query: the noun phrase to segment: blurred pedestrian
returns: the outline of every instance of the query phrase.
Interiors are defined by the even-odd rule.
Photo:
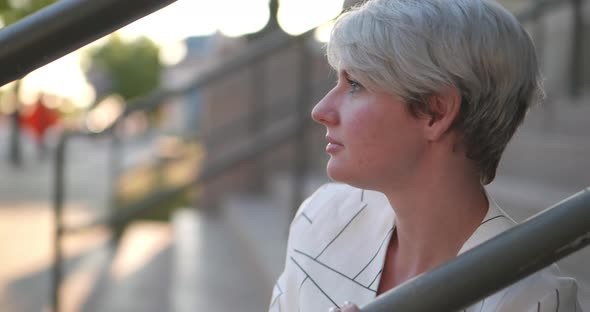
[[[43,96],[39,95],[38,99],[33,105],[33,106],[28,112],[21,116],[22,119],[21,124],[29,129],[31,132],[36,145],[39,159],[41,160],[45,158],[47,153],[46,140],[46,134],[48,129],[59,122],[59,114],[55,111],[47,107],[46,106],[43,100]]]

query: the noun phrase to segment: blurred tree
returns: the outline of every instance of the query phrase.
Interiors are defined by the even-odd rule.
[[[0,26],[7,26],[40,9],[57,1],[58,0],[0,0]],[[20,166],[22,161],[21,158],[20,137],[19,106],[17,103],[15,109],[12,114],[11,123],[11,132],[9,160],[15,166]],[[18,81],[14,89],[15,94],[18,94],[20,83],[19,85]]]
[[[57,1],[58,0],[0,0],[0,16],[4,25],[9,25],[32,13],[37,11]]]
[[[111,88],[110,92],[121,96],[127,101],[144,96],[148,94],[159,87],[160,81],[161,65],[159,61],[159,49],[153,42],[146,38],[141,37],[133,41],[124,41],[116,35],[112,35],[106,43],[91,52],[91,63],[90,70],[94,70],[98,69],[106,74],[111,82]]]

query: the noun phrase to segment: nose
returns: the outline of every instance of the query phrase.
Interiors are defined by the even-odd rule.
[[[332,91],[331,91],[323,97],[314,107],[311,113],[312,119],[317,122],[325,126],[332,126],[337,125],[339,121],[339,117],[338,113],[333,104],[335,99]]]

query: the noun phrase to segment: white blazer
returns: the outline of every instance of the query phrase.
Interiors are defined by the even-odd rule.
[[[382,193],[358,189],[344,184],[329,183],[321,187],[301,205],[291,225],[284,271],[275,284],[269,308],[269,312],[327,312],[331,307],[339,306],[346,300],[361,306],[375,299],[390,237],[395,227],[395,215],[387,199]],[[465,310],[469,312],[491,312],[550,311],[567,312],[582,311],[577,301],[577,285],[574,279],[561,276],[557,266],[553,265],[477,303]],[[490,207],[482,223],[462,247],[460,254],[517,224],[501,210],[493,200],[489,197]]]

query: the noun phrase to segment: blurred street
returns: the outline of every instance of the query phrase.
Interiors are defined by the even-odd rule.
[[[196,307],[203,311],[228,311],[240,308],[246,311],[256,311],[264,308],[270,295],[259,290],[255,271],[247,260],[236,262],[243,254],[227,227],[219,219],[196,215],[189,222],[188,230],[174,229],[172,223],[137,221],[126,232],[116,253],[107,243],[109,235],[104,228],[68,236],[64,240],[67,273],[61,290],[63,311],[154,311],[188,311]],[[18,169],[8,164],[8,126],[0,123],[0,143],[3,147],[0,164],[0,247],[3,263],[0,267],[0,311],[15,312],[49,311],[54,229],[51,201],[53,190],[53,157],[40,161],[34,146],[23,133],[23,165]],[[69,224],[79,224],[107,212],[109,191],[108,141],[73,140],[67,154],[65,222]],[[154,149],[148,139],[125,148],[121,165],[141,162],[149,158]],[[179,290],[178,268],[184,265],[178,261],[188,262],[190,275],[179,278],[189,286]],[[188,252],[179,250],[179,245],[189,245]],[[232,300],[224,299],[228,292]],[[185,255],[179,259],[178,253]],[[197,288],[193,294],[189,290]]]
[[[0,270],[0,311],[40,311],[49,304],[50,273],[49,269],[52,262],[54,233],[51,200],[53,196],[53,147],[56,137],[49,135],[48,140],[49,152],[44,159],[40,158],[31,138],[26,132],[21,133],[22,166],[15,168],[8,162],[9,140],[10,133],[7,120],[0,124],[0,143],[2,147],[0,155],[0,247],[3,255]],[[70,224],[77,224],[88,220],[104,212],[108,198],[108,175],[106,158],[107,154],[103,145],[80,141],[75,141],[69,149],[66,179],[66,193],[65,221]],[[94,230],[72,238],[68,237],[65,242],[69,267],[83,267],[98,259],[97,257],[81,257],[87,253],[99,252],[106,250],[103,246],[108,237],[107,231]],[[89,290],[83,281],[85,277],[79,273],[72,297],[78,297]]]

